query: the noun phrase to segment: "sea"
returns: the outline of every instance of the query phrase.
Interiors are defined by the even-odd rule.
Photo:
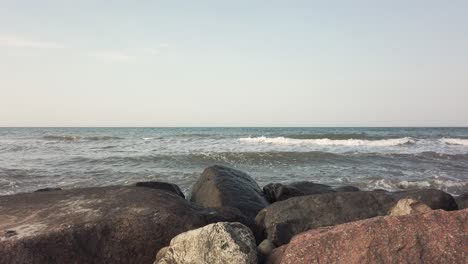
[[[177,184],[188,195],[192,185],[206,167],[217,164],[224,165],[247,172],[262,186],[271,183],[285,183],[299,181],[310,181],[334,186],[353,185],[365,190],[384,189],[393,191],[417,188],[436,188],[457,195],[468,192],[468,128],[293,128],[0,128],[0,195],[28,192],[47,187],[73,188],[95,186],[128,185],[141,181],[162,181]]]

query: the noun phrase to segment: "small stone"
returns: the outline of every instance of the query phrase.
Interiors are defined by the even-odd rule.
[[[431,212],[432,210],[429,206],[417,200],[406,198],[408,199],[403,199],[399,200],[395,206],[390,209],[389,215],[392,216],[399,216],[412,214],[423,213]]]
[[[271,251],[275,248],[273,244],[270,240],[266,239],[265,239],[258,245],[257,250],[260,253],[264,255],[267,255],[271,253]]]

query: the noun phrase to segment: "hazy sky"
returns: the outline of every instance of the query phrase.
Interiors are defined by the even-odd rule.
[[[147,1],[31,0],[0,0],[0,126],[468,126],[468,1],[413,0],[395,1],[289,1],[221,0],[205,1],[185,0]]]

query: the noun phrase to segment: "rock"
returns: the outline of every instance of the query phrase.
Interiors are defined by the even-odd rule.
[[[173,237],[183,232],[220,221],[237,221],[234,214],[226,216],[217,210],[204,208],[190,203],[174,193],[148,188],[129,186],[114,186],[64,190],[55,192],[26,193],[4,196],[0,196],[0,263],[153,263],[155,251],[167,245]]]
[[[158,252],[155,263],[164,264],[188,263],[195,264],[202,264],[206,263],[219,264],[225,263],[248,264],[256,264],[257,260],[255,239],[250,229],[239,223],[227,223],[226,222],[212,224],[180,234],[172,239],[169,246]]]
[[[273,249],[275,248],[273,244],[270,240],[266,239],[265,239],[258,245],[257,250],[260,254],[265,255],[266,255],[270,254]]]
[[[303,182],[297,182],[286,185],[285,184],[275,183],[269,184],[263,187],[263,191],[269,203],[273,203],[278,201],[282,201],[294,197],[316,194],[335,192],[330,186],[311,182],[301,181]]]
[[[63,189],[61,188],[42,188],[44,189],[39,189],[34,192],[43,192],[58,191]]]
[[[267,264],[280,264],[282,260],[283,255],[286,249],[287,245],[283,245],[283,246],[276,248],[268,255],[264,263]]]
[[[247,174],[238,170],[222,166],[216,165],[204,170],[200,177],[194,185],[192,189],[192,193],[190,201],[206,207],[221,207],[225,206],[237,208],[247,217],[254,219],[259,211],[268,205],[264,197],[262,192],[256,182]]]
[[[266,198],[269,203],[273,203],[278,201],[282,201],[294,197],[327,193],[336,192],[349,192],[360,191],[360,189],[356,187],[352,186],[345,186],[334,188],[327,185],[304,181],[296,182],[285,185],[286,184],[275,183],[269,184],[263,187],[263,191]]]
[[[400,199],[390,210],[389,215],[392,216],[400,216],[412,214],[431,212],[432,210],[430,207],[423,203],[419,201],[412,199]]]
[[[468,208],[468,192],[466,193],[465,193],[461,195],[456,198],[456,202],[459,208],[460,209],[464,209]]]
[[[341,186],[343,187],[338,187],[334,189],[335,191],[340,192],[352,192],[361,191],[358,187],[352,186]]]
[[[417,199],[425,203],[433,209],[456,210],[456,205],[452,197],[443,191],[427,189],[393,193],[377,191],[378,192],[337,192],[291,198],[284,201],[277,202],[260,211],[255,220],[257,226],[258,232],[272,241],[277,247],[288,243],[291,238],[295,235],[308,230],[320,227],[341,224],[373,217],[386,215],[391,207],[399,200],[403,198],[408,198]]]
[[[385,192],[389,195],[395,198],[395,202],[401,199],[405,198],[409,198],[413,199],[418,200],[427,205],[433,210],[442,209],[448,211],[454,210],[458,210],[457,204],[454,198],[449,194],[443,191],[435,189],[416,189],[414,190],[410,190],[395,192]]]
[[[172,192],[180,196],[185,199],[185,196],[179,187],[175,184],[163,182],[154,181],[151,181],[147,182],[138,182],[134,185],[137,187],[144,187],[167,191]]]
[[[467,237],[468,231],[468,210],[448,212],[440,210],[424,214],[415,214],[397,217],[380,217],[329,227],[311,230],[295,236],[287,246],[282,258],[281,264],[310,263],[423,263],[466,263],[467,259],[468,245]]]

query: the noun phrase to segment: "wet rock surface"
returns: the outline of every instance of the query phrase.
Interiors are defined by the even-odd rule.
[[[334,188],[330,186],[322,184],[312,182],[304,181],[299,182],[295,182],[288,184],[275,183],[269,184],[263,187],[263,191],[265,196],[269,203],[272,203],[286,200],[290,198],[309,195],[328,193],[335,192],[351,192],[360,191],[360,189],[356,187],[352,186],[345,186]]]
[[[268,205],[261,190],[255,181],[246,173],[228,167],[216,165],[205,169],[198,180],[193,186],[190,201],[206,207],[221,207],[225,206],[237,208],[248,217],[253,219],[259,211]]]
[[[148,181],[150,182],[138,182],[134,185],[137,187],[143,187],[155,189],[159,190],[163,190],[174,193],[180,196],[185,199],[185,196],[179,187],[175,184],[164,182],[152,181]]]

